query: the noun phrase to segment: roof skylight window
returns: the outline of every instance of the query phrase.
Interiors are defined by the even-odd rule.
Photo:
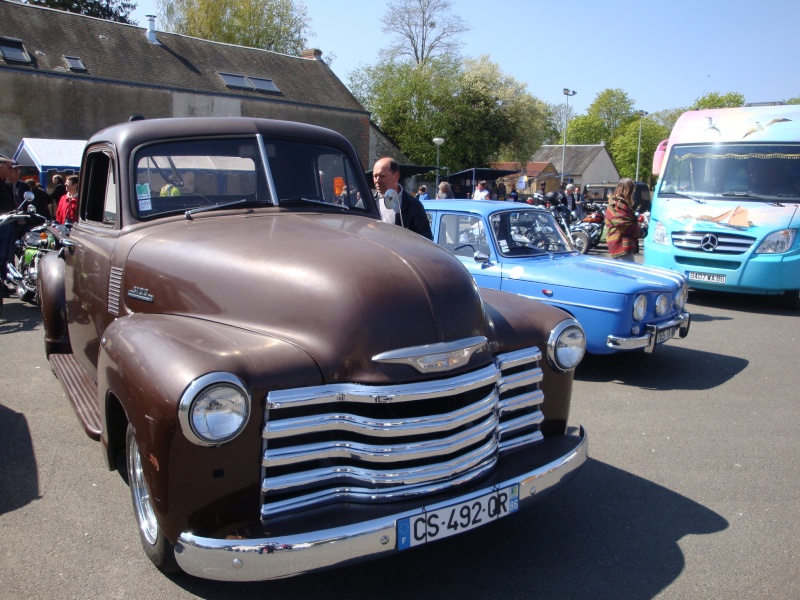
[[[277,93],[281,93],[278,87],[274,84],[273,80],[264,78],[219,72],[218,74],[229,88],[238,89],[253,90],[261,92]]]
[[[32,60],[25,48],[22,41],[16,38],[0,37],[0,53],[5,61],[8,62],[25,63],[30,64]]]
[[[68,66],[70,70],[75,71],[87,71],[87,68],[81,58],[73,56],[64,55],[63,57]]]

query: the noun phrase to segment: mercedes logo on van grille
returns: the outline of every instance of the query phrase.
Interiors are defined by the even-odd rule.
[[[701,241],[700,246],[704,251],[709,252],[713,252],[717,248],[718,244],[718,238],[713,234],[707,234],[703,236]]]

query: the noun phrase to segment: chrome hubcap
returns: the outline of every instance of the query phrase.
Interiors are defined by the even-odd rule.
[[[158,526],[150,499],[150,494],[143,476],[141,457],[135,438],[131,436],[128,449],[128,467],[129,483],[132,494],[135,514],[140,529],[144,537],[152,546],[156,544],[158,532]]]

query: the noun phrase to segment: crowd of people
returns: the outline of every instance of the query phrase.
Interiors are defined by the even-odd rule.
[[[21,180],[21,172],[20,165],[10,158],[0,154],[0,214],[11,212],[21,206],[28,191],[33,194],[32,203],[37,213],[49,221],[55,219],[58,223],[73,222],[77,219],[78,176],[72,175],[65,178],[59,174],[53,175],[50,187],[46,191],[36,179]],[[31,226],[12,221],[0,226],[0,281],[5,281],[7,270],[7,263],[13,261],[16,242]]]

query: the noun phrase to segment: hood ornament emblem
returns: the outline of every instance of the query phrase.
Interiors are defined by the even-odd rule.
[[[127,294],[129,298],[141,300],[150,303],[154,302],[154,297],[147,288],[143,288],[135,286],[132,288],[134,289],[128,290]]]
[[[447,342],[404,348],[385,352],[374,356],[372,360],[379,363],[404,364],[412,367],[422,373],[432,373],[450,371],[466,365],[473,354],[486,348],[487,344],[487,339],[481,335],[452,342]]]

